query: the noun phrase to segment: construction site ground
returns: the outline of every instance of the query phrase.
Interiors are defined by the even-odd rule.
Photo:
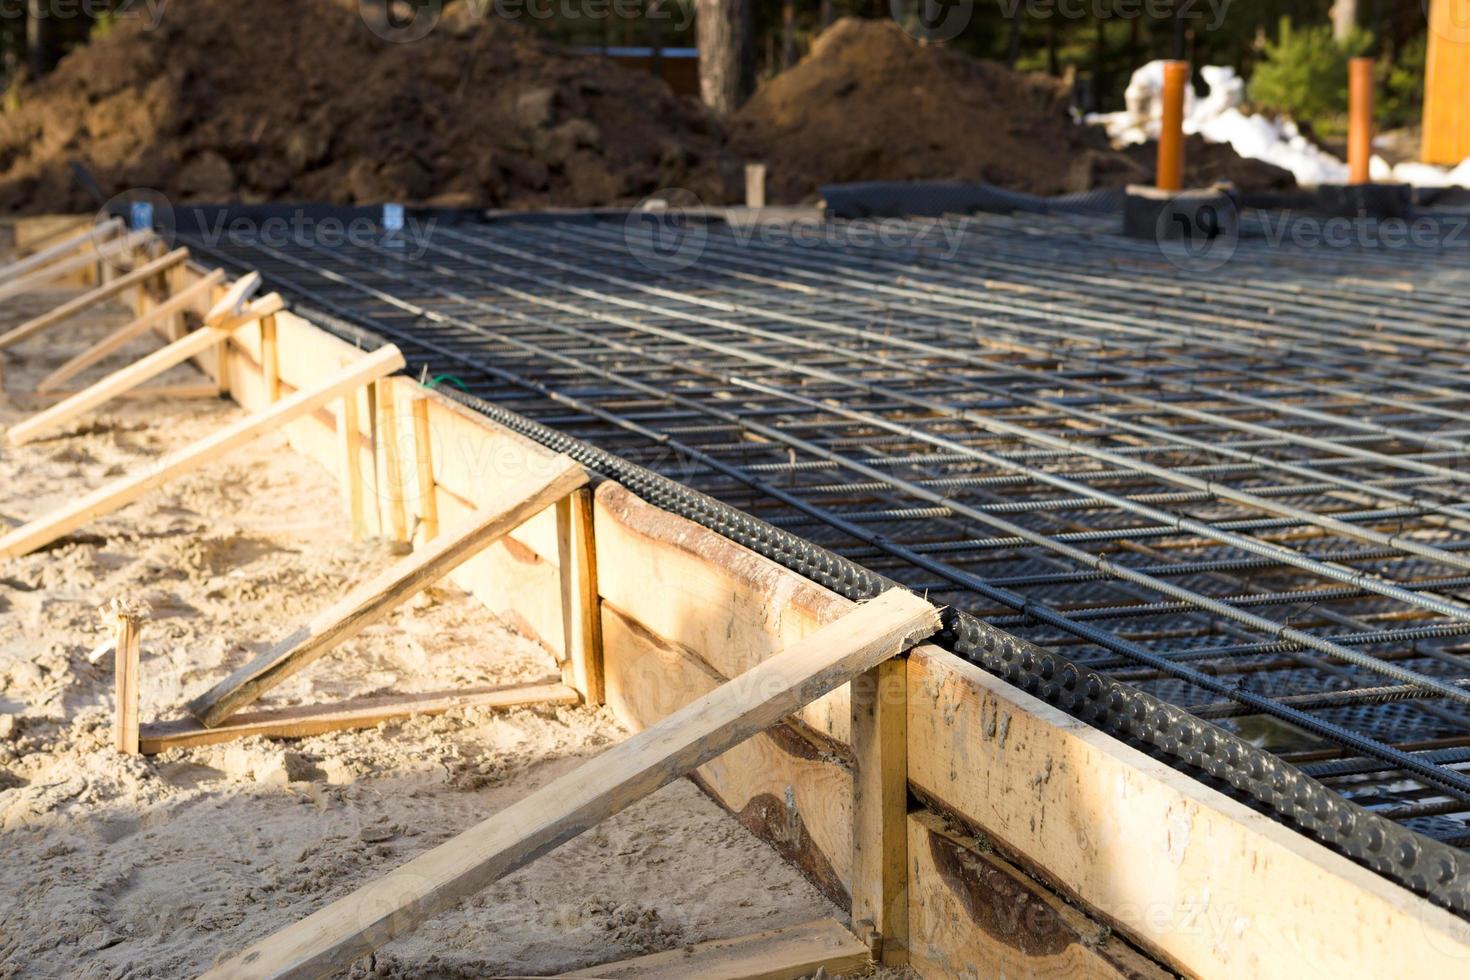
[[[183,703],[393,559],[384,541],[351,542],[336,481],[277,434],[0,570],[0,853],[0,976],[171,977],[191,975],[454,835],[566,771],[626,734],[605,709],[479,710],[291,741],[252,740],[145,757],[120,757],[111,748],[113,684],[110,656],[94,667],[86,656],[105,636],[99,607],[114,596],[147,601],[153,613],[143,629],[142,720],[181,716]],[[681,780],[356,965],[357,976],[552,974],[642,954],[842,914],[799,874],[688,781]],[[557,673],[551,657],[451,584],[436,587],[270,694],[269,706],[538,680]],[[229,400],[117,401],[67,433],[0,454],[0,521],[34,517],[239,416]],[[111,306],[8,353],[0,424],[14,424],[33,408],[24,393],[67,358],[125,321],[127,311]],[[9,301],[0,326],[10,326],[71,296],[53,291]],[[87,376],[117,368],[157,344],[144,338]],[[198,371],[184,365],[178,377],[197,383]]]

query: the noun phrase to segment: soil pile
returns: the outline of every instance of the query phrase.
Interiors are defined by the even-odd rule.
[[[155,29],[132,17],[66,58],[52,75],[17,90],[19,104],[0,117],[0,210],[11,212],[87,211],[97,206],[71,173],[72,161],[87,166],[105,194],[150,187],[177,201],[312,201],[349,204],[386,201],[489,207],[583,206],[632,201],[663,187],[685,186],[711,202],[727,200],[734,170],[724,158],[719,128],[695,101],[678,99],[660,80],[621,69],[604,59],[567,52],[516,23],[466,10],[448,15],[425,39],[393,43],[371,32],[353,4],[337,0],[195,0],[169,6]]]
[[[871,180],[953,180],[988,183],[1008,189],[1051,195],[1153,180],[1153,160],[1113,150],[1101,128],[1078,125],[1071,116],[1068,84],[1048,75],[1015,72],[996,62],[974,59],[943,47],[919,44],[891,20],[842,19],[821,35],[803,62],[762,87],[730,122],[731,148],[742,158],[767,162],[770,199],[783,204],[813,198],[821,184]],[[1189,183],[1254,171],[1256,161],[1241,161],[1228,146],[1218,146],[1193,161],[1208,164],[1208,175],[1195,173],[1192,161],[1185,176]]]

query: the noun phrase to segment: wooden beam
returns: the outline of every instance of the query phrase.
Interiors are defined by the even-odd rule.
[[[309,414],[347,391],[354,390],[404,366],[404,360],[397,348],[390,345],[363,357],[328,376],[317,387],[296,392],[273,407],[240,420],[190,446],[167,455],[131,475],[97,489],[52,514],[30,522],[0,538],[0,557],[17,557],[29,553],[102,516],[109,514],[178,476],[202,466],[296,418]]]
[[[1461,975],[1470,959],[1470,924],[1303,835],[938,648],[924,645],[909,656],[909,779],[916,790],[969,820],[1131,941],[1178,969],[1205,978],[1300,980],[1305,963],[1321,976],[1436,977]]]
[[[192,308],[199,298],[224,278],[224,270],[213,269],[203,277],[162,303],[145,312],[126,325],[118,329],[96,344],[72,358],[36,385],[37,393],[51,393],[83,371],[104,359],[161,322]]]
[[[793,980],[824,971],[827,976],[866,972],[871,966],[867,947],[833,919],[825,918],[730,939],[716,940],[561,975],[567,978],[596,978],[606,980]]]
[[[169,398],[180,399],[219,399],[220,395],[217,385],[212,382],[197,382],[176,384],[143,386],[119,393],[114,397],[118,400],[153,400]],[[84,392],[78,390],[60,390],[41,394],[32,393],[31,400],[52,404],[76,397]]]
[[[116,630],[113,645],[115,653],[115,700],[114,747],[120,754],[133,755],[139,753],[140,669],[140,624],[143,617],[141,610],[129,603],[114,599],[109,610]]]
[[[563,667],[564,682],[580,692],[588,704],[601,705],[605,701],[603,671],[600,602],[598,595],[593,532],[592,495],[583,488],[557,502],[558,549],[562,599],[565,660]]]
[[[153,276],[187,260],[189,253],[188,248],[179,248],[132,271],[95,288],[71,300],[0,335],[0,350],[14,346],[136,286]]]
[[[281,396],[281,383],[279,357],[278,329],[275,314],[262,319],[260,329],[261,361],[267,400],[271,403],[278,401]]]
[[[422,395],[415,395],[412,400],[416,472],[417,511],[424,541],[432,540],[440,532],[433,463],[432,436],[429,417],[429,399]]]
[[[586,483],[586,472],[568,457],[560,456],[544,471],[525,475],[522,481],[500,485],[497,504],[479,511],[452,533],[448,533],[350,591],[346,596],[189,704],[188,711],[207,727],[217,727],[238,710],[365,628],[527,519]]]
[[[401,457],[401,435],[412,431],[406,426],[401,426],[400,421],[412,424],[410,418],[399,419],[395,408],[394,387],[391,382],[381,381],[374,386],[376,400],[378,445],[381,450],[380,498],[386,497],[389,524],[393,541],[399,544],[408,544],[409,534],[404,493],[404,476]]]
[[[900,657],[877,665],[851,683],[851,746],[855,758],[852,896],[851,916],[856,934],[868,940],[884,966],[899,966],[907,962],[908,932],[907,861],[907,829],[906,666]]]
[[[260,941],[207,973],[208,977],[320,977],[338,971],[423,921],[565,842],[785,717],[806,703],[938,630],[939,610],[916,596],[894,589],[642,732],[465,832],[312,915]]]
[[[359,391],[355,389],[343,395],[336,419],[338,447],[340,463],[340,481],[350,524],[350,534],[353,541],[360,541],[366,536],[359,407]]]
[[[121,219],[114,218],[95,226],[89,227],[23,258],[9,264],[0,270],[0,283],[8,282],[30,273],[61,257],[88,245],[105,241],[123,228]]]
[[[572,705],[580,701],[577,692],[556,681],[539,683],[467,688],[451,691],[358,698],[326,705],[309,705],[241,713],[219,727],[209,728],[192,719],[169,720],[142,726],[139,743],[142,754],[155,754],[174,749],[217,744],[250,737],[299,738],[335,731],[376,727],[380,723],[422,715],[438,715],[474,707],[504,709],[533,705]]]
[[[10,428],[6,438],[13,445],[21,445],[86,413],[220,343],[235,331],[260,318],[280,310],[284,304],[279,294],[272,294],[253,304],[242,313],[220,319],[216,325],[207,325],[119,370],[72,397]]]
[[[1126,944],[1106,926],[1061,899],[993,851],[976,846],[977,836],[962,826],[951,827],[941,815],[922,810],[907,817],[911,871],[908,896],[911,928],[910,965],[925,978],[948,978],[967,970],[976,977],[1086,977],[1095,980],[1170,980],[1175,974]]]
[[[40,287],[55,280],[84,269],[93,264],[111,259],[140,247],[153,237],[152,231],[139,231],[118,239],[114,239],[96,247],[94,251],[71,257],[0,285],[0,299],[7,299]]]

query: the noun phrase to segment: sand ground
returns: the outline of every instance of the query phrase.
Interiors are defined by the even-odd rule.
[[[119,757],[109,749],[113,701],[111,659],[92,667],[85,656],[105,635],[99,608],[115,596],[146,601],[153,611],[143,630],[143,721],[182,715],[182,704],[392,558],[384,542],[351,543],[336,486],[324,471],[271,436],[25,558],[0,564],[0,977],[175,977],[187,975],[312,911],[522,797],[626,734],[608,712],[580,707],[471,712],[295,741],[256,740],[142,758]],[[802,877],[687,781],[680,781],[354,966],[353,975],[390,977],[548,974],[839,913]],[[455,587],[437,587],[270,694],[263,706],[546,678],[556,673],[550,657]],[[30,519],[238,416],[233,402],[116,401],[65,433],[18,449],[0,446],[0,522]],[[121,306],[91,314],[4,354],[10,405],[0,407],[0,424],[12,424],[36,408],[25,395],[40,377],[127,317]],[[1,328],[66,298],[58,291],[0,303]],[[88,374],[93,379],[158,344],[151,337]],[[187,365],[166,380],[198,381]]]

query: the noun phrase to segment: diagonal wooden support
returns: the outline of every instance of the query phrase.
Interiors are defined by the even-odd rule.
[[[61,386],[85,370],[101,361],[159,324],[194,307],[198,300],[221,282],[225,274],[223,269],[213,269],[190,286],[121,327],[96,344],[72,358],[37,384],[36,391],[44,394],[59,390]]]
[[[279,294],[271,294],[252,304],[241,313],[221,316],[212,324],[208,324],[107,377],[64,401],[10,428],[6,438],[13,445],[24,444],[137,387],[177,365],[225,341],[237,330],[285,307]]]
[[[138,231],[121,238],[110,240],[90,251],[60,261],[0,285],[0,299],[7,299],[27,292],[96,264],[128,253],[143,246],[155,236],[152,231]]]
[[[189,256],[188,248],[179,248],[141,266],[16,327],[0,336],[0,349],[8,348],[45,331],[186,261]]]
[[[872,968],[868,948],[838,922],[825,918],[736,938],[712,941],[563,974],[562,978],[596,978],[602,980],[793,980],[811,976],[821,970],[828,975],[867,973]]]
[[[586,484],[587,473],[567,456],[557,456],[544,471],[498,487],[494,498],[460,525],[351,591],[348,595],[292,632],[289,636],[189,704],[189,712],[207,727],[219,726],[235,712],[365,628],[534,515]]]
[[[938,630],[939,610],[910,593],[895,589],[864,605],[476,826],[302,920],[262,940],[205,974],[215,978],[310,978],[345,970],[352,962],[641,799]]]
[[[0,283],[9,282],[35,271],[66,255],[90,244],[94,245],[105,241],[123,229],[121,219],[113,218],[107,221],[80,231],[38,251],[31,255],[11,263],[0,270]]]
[[[55,513],[30,522],[0,538],[0,557],[12,558],[27,554],[100,517],[109,514],[178,476],[201,467],[227,453],[325,405],[333,399],[402,368],[405,362],[398,349],[390,345],[355,361],[331,375],[315,388],[301,390],[271,407],[232,424],[184,449],[168,454],[137,473],[114,482],[84,496]]]

